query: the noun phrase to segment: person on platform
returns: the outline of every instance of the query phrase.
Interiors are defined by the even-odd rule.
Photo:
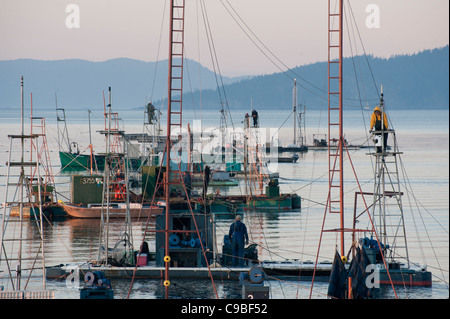
[[[245,225],[242,221],[242,215],[237,215],[234,223],[231,224],[229,231],[229,237],[231,241],[232,245],[232,256],[233,254],[232,263],[233,268],[238,266],[243,267],[244,265],[244,245],[248,243],[248,236],[247,229]]]
[[[258,113],[254,108],[252,112],[253,123],[253,127],[258,127]]]
[[[381,116],[382,112],[379,106],[375,107],[374,111],[371,116],[370,125],[370,131],[371,133],[374,128],[377,133],[377,135],[381,135],[381,131],[389,130],[388,129],[388,123],[386,115],[386,113],[383,113],[383,122],[382,124]],[[386,132],[382,133],[383,137],[383,153],[386,149],[387,145],[388,134],[389,133]],[[376,149],[377,153],[381,153],[381,147],[377,147]]]

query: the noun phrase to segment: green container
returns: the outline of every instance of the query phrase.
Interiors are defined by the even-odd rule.
[[[155,166],[143,166],[142,169],[141,173],[142,181],[142,193],[148,198],[152,198],[155,190],[156,185],[157,173],[157,167]]]
[[[165,171],[165,167],[155,166],[143,166],[141,171],[142,185],[142,194],[148,199],[152,199],[157,184],[158,174],[161,181],[163,180]],[[157,196],[163,196],[163,187],[160,187],[158,191]],[[159,173],[160,171],[161,169],[161,173]]]
[[[103,175],[73,175],[72,178],[72,190],[71,188],[72,202],[74,204],[81,204],[98,203],[102,203],[103,189]]]
[[[280,191],[278,186],[266,186],[266,196],[271,197],[279,197],[280,195]]]
[[[255,208],[262,209],[270,209],[287,210],[291,210],[292,208],[292,201],[290,197],[280,196],[281,197],[265,198],[258,198],[250,199],[248,202],[248,206]]]
[[[230,172],[237,171],[241,171],[241,163],[233,162],[232,163],[228,163],[227,168],[226,166],[226,171]]]

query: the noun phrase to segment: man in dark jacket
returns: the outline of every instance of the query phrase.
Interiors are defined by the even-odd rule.
[[[232,256],[233,254],[232,264],[235,268],[236,266],[243,267],[244,265],[244,245],[248,243],[248,235],[247,230],[245,224],[241,222],[241,215],[237,215],[234,223],[230,225],[229,235],[232,245]]]
[[[258,112],[254,109],[252,112],[253,123],[253,127],[258,127],[258,123],[259,125],[258,120],[259,120],[258,116]]]

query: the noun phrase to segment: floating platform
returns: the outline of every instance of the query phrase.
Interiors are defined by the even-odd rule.
[[[310,145],[312,146],[308,146],[309,151],[310,150],[321,151],[326,151],[328,150],[328,146],[318,146]],[[343,149],[353,150],[357,150],[361,148],[363,146],[361,145],[348,145]],[[336,145],[332,145],[331,147],[330,145],[330,149],[335,150],[337,149],[337,147]]]
[[[403,266],[403,267],[395,269],[389,269],[389,276],[386,269],[376,267],[379,275],[378,280],[373,284],[386,285],[391,285],[391,280],[394,285],[412,287],[432,287],[432,277],[431,272],[427,271],[425,267],[407,268]],[[297,260],[288,260],[280,262],[265,261],[260,264],[267,276],[287,280],[311,280],[314,273],[314,268],[315,264],[311,261],[302,262]],[[332,262],[328,261],[318,263],[315,276],[315,280],[322,281],[328,281],[331,273],[332,266]],[[346,268],[348,268],[350,264],[346,264]]]
[[[161,267],[149,265],[145,266],[135,267],[95,266],[89,263],[84,263],[79,265],[75,264],[58,265],[46,268],[46,278],[56,280],[64,280],[74,272],[78,272],[79,280],[84,280],[83,274],[94,271],[99,271],[104,273],[107,278],[112,279],[117,279],[130,278],[134,275],[135,279],[164,279],[165,275],[165,267]],[[206,267],[171,267],[169,271],[170,278],[179,279],[210,279],[211,275],[215,279],[232,280],[239,281],[239,275],[243,272],[248,272],[254,265],[247,267],[210,267],[209,269]],[[299,271],[298,264],[294,265],[281,262],[265,262],[260,265],[269,279],[309,280],[311,280],[314,269],[314,264],[304,264],[299,277]],[[327,281],[331,271],[331,263],[319,264],[316,273],[316,279],[322,281]]]
[[[46,268],[46,279],[65,279],[74,272],[78,272],[80,278],[78,279],[83,280],[84,273],[95,271],[103,272],[108,279],[117,279],[130,278],[134,275],[136,279],[164,279],[165,275],[165,267],[151,266],[152,265],[137,267],[94,266],[89,263],[79,264],[72,264],[60,265]],[[210,279],[210,274],[214,279],[237,280],[241,272],[248,272],[251,267],[241,267],[237,268],[223,267],[212,267],[208,269],[207,267],[170,267],[170,278],[183,279]]]

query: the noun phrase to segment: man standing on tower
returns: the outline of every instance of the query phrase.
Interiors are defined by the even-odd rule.
[[[370,125],[370,132],[372,132],[373,127],[377,133],[381,135],[381,131],[384,131],[388,129],[388,123],[387,118],[385,113],[383,113],[383,126],[381,120],[381,116],[382,112],[379,106],[375,107],[374,111],[371,116]],[[388,135],[387,131],[382,133],[383,137],[383,153],[387,146],[387,141]],[[377,147],[377,153],[381,153],[381,147]]]

